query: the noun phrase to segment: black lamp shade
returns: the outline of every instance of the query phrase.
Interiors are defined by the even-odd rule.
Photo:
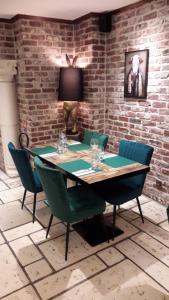
[[[83,77],[82,68],[66,67],[64,68],[60,68],[59,88],[58,99],[58,100],[73,101],[81,101],[83,98]]]

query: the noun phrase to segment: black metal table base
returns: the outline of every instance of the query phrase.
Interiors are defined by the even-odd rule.
[[[95,218],[85,220],[85,221],[80,222],[73,225],[74,230],[78,232],[91,246],[95,246],[100,244],[106,241],[114,239],[113,238],[113,232],[112,227],[110,222],[104,221],[103,222],[103,218],[97,218],[99,217]],[[116,227],[115,229],[115,233],[114,237],[116,237],[124,233],[120,228]]]

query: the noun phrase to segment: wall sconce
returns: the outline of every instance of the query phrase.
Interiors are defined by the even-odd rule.
[[[64,117],[64,130],[65,130],[67,134],[76,134],[78,130],[77,129],[77,118],[79,103],[79,101],[82,101],[83,97],[83,73],[81,68],[76,67],[77,56],[73,58],[72,65],[69,58],[66,54],[66,58],[68,65],[68,67],[64,67],[60,68],[59,84],[59,88],[58,99],[64,101],[63,105]],[[71,115],[71,117],[73,122],[73,126],[71,130],[68,130],[68,122]]]

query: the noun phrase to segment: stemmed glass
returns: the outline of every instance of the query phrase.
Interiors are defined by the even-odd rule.
[[[98,139],[94,138],[91,138],[90,145],[92,150],[97,150],[98,148],[99,143]]]
[[[59,130],[59,134],[58,147],[58,152],[60,153],[64,153],[67,149],[67,138],[65,133],[61,130],[60,132]]]
[[[92,149],[91,153],[91,157],[92,169],[96,171],[102,170],[101,169],[99,165],[100,161],[101,162],[103,158],[104,153],[103,155],[103,150],[100,146],[99,144],[99,140],[95,138],[92,138],[90,142],[91,149]]]
[[[104,147],[103,146],[99,146],[98,151],[98,158],[100,162],[102,162],[104,158]]]

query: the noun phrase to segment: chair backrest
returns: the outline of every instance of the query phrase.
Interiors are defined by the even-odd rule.
[[[154,149],[154,148],[148,145],[142,143],[125,140],[121,140],[119,146],[119,155],[127,158],[133,160],[142,164],[149,165],[151,160]],[[147,174],[145,173],[146,174],[137,175],[130,178],[131,181],[141,187],[143,188],[146,177]]]
[[[12,157],[16,168],[18,172],[22,183],[25,189],[31,192],[35,193],[36,191],[36,184],[34,176],[31,165],[29,160],[29,156],[26,150],[22,149],[16,149],[14,145],[10,142],[8,145],[8,148]]]
[[[43,188],[45,192],[51,211],[53,215],[59,218],[63,221],[68,221],[69,217],[71,213],[70,206],[69,207],[70,202],[69,195],[68,196],[66,185],[63,176],[59,170],[57,169],[52,169],[44,165],[42,161],[37,157],[36,156],[34,160]]]
[[[88,144],[86,145],[90,145],[90,142],[92,138],[95,138],[99,140],[99,145],[103,147],[105,149],[107,145],[108,141],[108,135],[93,131],[85,130],[84,133],[83,139],[83,143]]]

